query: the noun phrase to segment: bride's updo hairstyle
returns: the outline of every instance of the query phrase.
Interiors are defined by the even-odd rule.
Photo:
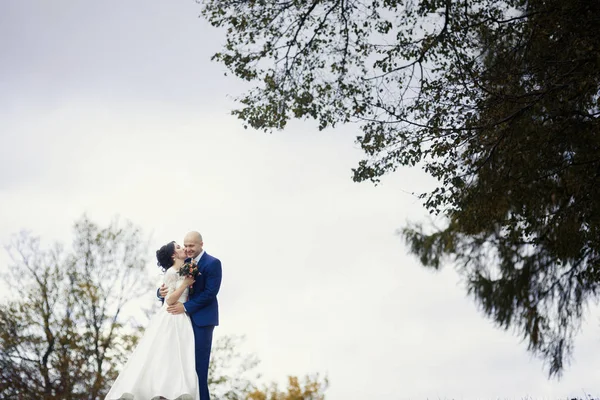
[[[175,241],[172,241],[163,246],[158,250],[156,252],[157,264],[164,272],[174,264],[173,255],[175,252]]]

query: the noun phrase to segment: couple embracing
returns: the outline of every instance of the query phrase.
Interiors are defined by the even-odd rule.
[[[142,338],[106,397],[106,400],[121,399],[148,400],[155,399],[210,400],[207,379],[214,326],[218,325],[218,305],[216,297],[220,287],[222,276],[221,261],[204,252],[202,237],[198,232],[191,232],[184,236],[183,248],[175,242],[168,243],[157,250],[156,255],[159,267],[164,271],[163,285],[158,289],[157,294],[164,306],[153,316]]]

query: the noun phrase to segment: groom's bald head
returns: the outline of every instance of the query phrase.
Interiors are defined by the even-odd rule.
[[[196,231],[191,231],[186,234],[184,238],[184,245],[187,256],[193,258],[197,257],[201,253],[202,249],[203,243],[202,237],[200,233]]]
[[[202,237],[200,233],[196,231],[190,231],[185,235],[184,240],[196,241],[197,242],[202,243]]]

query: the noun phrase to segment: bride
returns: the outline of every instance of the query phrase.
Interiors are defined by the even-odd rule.
[[[156,253],[159,267],[166,271],[164,275],[164,285],[169,288],[163,306],[152,318],[142,338],[104,400],[125,399],[145,400],[154,399],[174,399],[199,400],[198,380],[195,368],[194,335],[189,317],[186,313],[174,315],[167,312],[167,307],[178,302],[186,302],[188,295],[188,287],[194,282],[193,278],[183,278],[177,274],[186,259],[185,250],[173,241],[161,247]]]

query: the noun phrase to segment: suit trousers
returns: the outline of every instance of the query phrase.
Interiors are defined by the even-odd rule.
[[[195,342],[195,348],[196,370],[199,382],[199,388],[200,400],[210,400],[208,385],[208,374],[214,327],[215,326],[205,326],[199,327],[192,323],[194,332]]]

